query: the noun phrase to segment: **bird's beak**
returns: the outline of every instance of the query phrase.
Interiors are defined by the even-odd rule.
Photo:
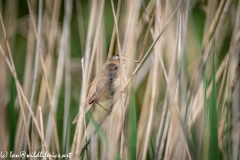
[[[123,59],[127,61],[136,63],[140,63],[140,61],[134,60],[133,61],[122,55],[122,59]]]

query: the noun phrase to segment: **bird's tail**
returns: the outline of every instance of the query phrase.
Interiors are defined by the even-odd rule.
[[[89,105],[86,104],[84,107],[84,111],[83,109],[84,115],[89,111],[89,110],[91,106],[91,104]],[[80,114],[80,112],[79,112],[73,121],[72,124],[74,124],[78,121]]]

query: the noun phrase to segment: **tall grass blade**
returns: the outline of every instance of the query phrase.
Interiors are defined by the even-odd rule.
[[[129,141],[128,139],[129,144],[128,144],[129,146],[128,151],[129,155],[129,159],[136,159],[137,157],[136,158],[137,150],[136,152],[137,146],[137,121],[136,110],[135,97],[134,88],[132,87],[131,86],[130,103],[129,114],[128,129],[128,133]]]
[[[202,126],[204,134],[203,149],[203,159],[206,160],[208,159],[209,149],[209,122],[208,124],[209,120],[208,111],[209,111],[208,108],[208,104],[206,92],[207,90],[207,81],[205,73],[204,75],[204,113],[203,118],[204,116],[203,122],[203,126]]]
[[[210,102],[211,102],[209,107],[209,129],[210,133],[209,150],[209,159],[213,159],[215,160],[219,159],[218,142],[218,129],[217,112],[217,101],[216,90],[216,86],[215,73],[216,75],[215,66],[215,57],[214,59],[215,55],[213,52],[212,69],[212,95],[210,98]]]
[[[14,80],[11,76],[10,89],[10,96],[11,96],[9,105],[8,110],[8,116],[9,116],[8,120],[9,124],[8,122],[9,128],[9,149],[10,151],[14,149],[15,134],[16,130],[16,120],[15,116],[16,112],[15,111],[14,106],[16,95],[16,88],[14,84]]]

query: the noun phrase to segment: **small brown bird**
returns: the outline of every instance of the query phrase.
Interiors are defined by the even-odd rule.
[[[117,56],[113,56],[108,59],[94,79],[91,85],[86,101],[85,107],[87,107],[93,103],[95,102],[96,103],[106,111],[109,112],[109,110],[104,108],[101,104],[97,103],[100,102],[102,102],[112,98],[114,94],[120,85],[120,70],[119,55],[115,55]],[[73,123],[73,124],[77,122],[79,115],[79,113],[74,120]],[[86,112],[88,111],[87,109]]]

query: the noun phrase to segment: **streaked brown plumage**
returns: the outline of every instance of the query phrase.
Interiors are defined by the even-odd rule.
[[[120,77],[119,56],[117,55],[109,58],[105,64],[103,66],[99,72],[95,77],[93,81],[89,90],[88,97],[87,95],[85,107],[87,107],[93,103],[95,102],[99,104],[102,107],[98,102],[102,102],[112,98],[115,92],[120,85],[120,80],[119,75]],[[79,113],[74,120],[73,123],[76,123],[78,119]],[[87,109],[86,113],[88,111]]]

